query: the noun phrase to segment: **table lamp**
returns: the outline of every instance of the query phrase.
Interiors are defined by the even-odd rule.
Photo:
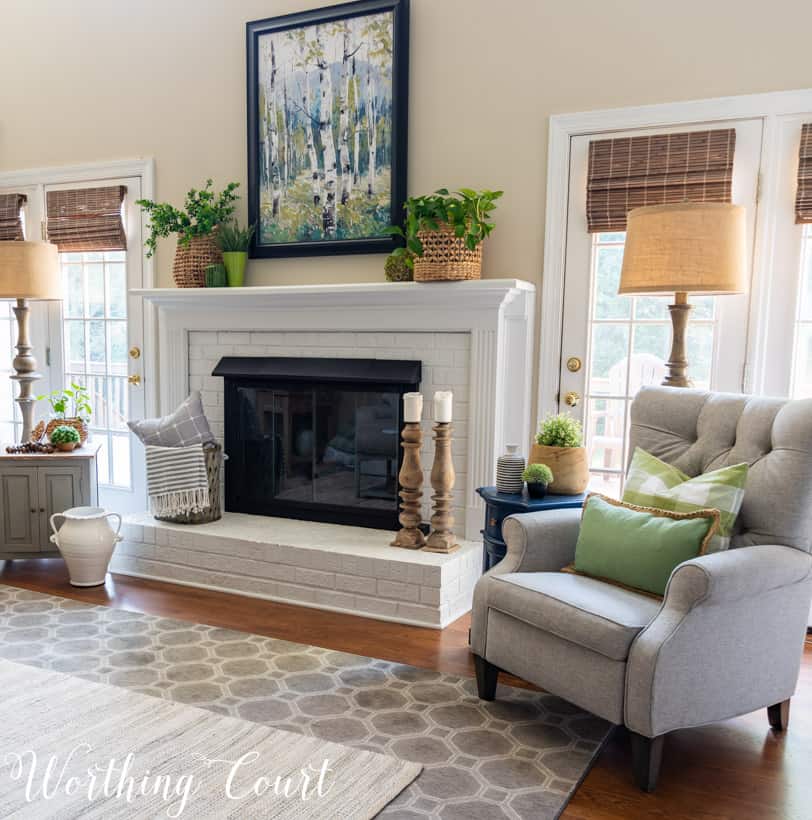
[[[29,441],[33,425],[34,404],[36,400],[32,394],[32,384],[42,376],[36,372],[37,362],[33,355],[28,333],[29,309],[26,300],[35,299],[57,300],[62,298],[60,282],[57,246],[48,242],[32,241],[0,241],[0,300],[16,299],[16,305],[13,309],[18,322],[17,356],[13,359],[14,374],[9,377],[19,383],[19,394],[16,400],[19,404],[22,420],[21,442]]]
[[[628,213],[624,255],[618,294],[653,295],[675,292],[675,303],[669,306],[673,329],[671,350],[663,386],[690,387],[692,383],[687,376],[688,363],[685,351],[686,328],[692,307],[688,302],[688,293],[721,294],[743,293],[746,289],[746,235],[745,212],[744,207],[723,203],[682,203],[635,208]]]

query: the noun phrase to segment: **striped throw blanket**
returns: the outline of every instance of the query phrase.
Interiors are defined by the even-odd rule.
[[[167,517],[193,512],[198,512],[209,506],[210,501],[205,457],[202,443],[188,446],[178,447],[169,447],[146,445],[146,459],[148,491],[151,511],[154,516]]]

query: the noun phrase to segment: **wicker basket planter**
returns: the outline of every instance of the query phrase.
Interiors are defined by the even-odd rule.
[[[187,243],[178,242],[173,265],[173,278],[177,287],[182,288],[199,287],[206,287],[206,268],[210,265],[222,264],[223,260],[221,251],[215,243],[213,234],[205,236],[192,236]]]
[[[533,443],[529,460],[529,464],[545,464],[553,471],[554,481],[548,485],[549,492],[559,494],[579,494],[585,492],[589,483],[589,467],[586,448],[582,447],[557,447],[541,445]]]
[[[446,225],[441,225],[439,231],[420,230],[417,235],[423,247],[423,255],[414,259],[414,280],[424,282],[481,279],[482,243],[478,244],[473,251],[468,249],[463,238],[456,237],[453,229]]]
[[[210,503],[208,507],[200,511],[174,516],[161,517],[155,516],[157,520],[180,524],[202,524],[218,520],[222,517],[221,496],[221,475],[223,460],[222,447],[218,444],[204,446]]]
[[[76,417],[59,419],[51,419],[45,428],[44,434],[46,439],[50,442],[50,436],[54,429],[60,426],[69,426],[75,428],[79,434],[80,438],[80,442],[77,446],[81,447],[87,440],[88,436],[88,427],[86,422],[80,418]]]

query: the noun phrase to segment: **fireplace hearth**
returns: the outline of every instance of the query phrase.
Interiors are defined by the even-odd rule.
[[[227,357],[221,359],[211,375],[224,378],[224,406],[226,466],[226,511],[396,530],[398,526],[397,477],[401,460],[402,394],[419,389],[421,378],[420,361],[286,357]]]

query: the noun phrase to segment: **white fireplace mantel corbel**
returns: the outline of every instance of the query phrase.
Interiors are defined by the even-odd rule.
[[[131,291],[155,306],[157,331],[158,409],[168,413],[187,395],[189,387],[189,333],[193,331],[284,331],[326,332],[341,331],[401,333],[470,333],[468,454],[466,492],[466,538],[479,538],[483,508],[475,488],[494,482],[496,458],[508,442],[526,447],[530,440],[530,422],[535,289],[531,283],[513,279],[488,279],[462,282],[392,283],[193,289],[142,289]],[[144,378],[155,378],[148,371]]]

